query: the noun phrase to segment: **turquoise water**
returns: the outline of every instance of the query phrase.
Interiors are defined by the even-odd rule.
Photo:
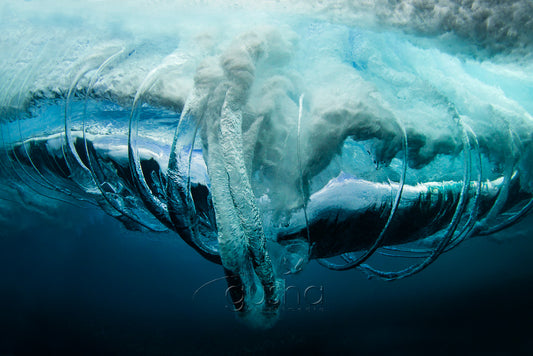
[[[533,148],[532,5],[529,1],[495,2],[340,1],[246,2],[88,2],[10,1],[0,5],[0,296],[0,353],[238,354],[243,353],[417,353],[524,352],[531,347],[528,302],[531,297],[531,215],[514,224],[533,204]],[[240,289],[249,314],[235,313],[233,287]],[[384,270],[383,279],[403,279],[389,283],[366,275],[380,275],[367,265]],[[349,272],[330,271],[316,262],[336,270],[368,262]],[[500,233],[487,235],[493,228],[510,225]]]

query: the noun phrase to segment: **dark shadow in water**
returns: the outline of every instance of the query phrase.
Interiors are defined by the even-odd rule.
[[[78,228],[62,228],[36,219],[21,231],[3,234],[0,245],[0,354],[287,354],[304,352],[310,354],[455,354],[459,353],[504,354],[529,351],[532,347],[533,293],[533,239],[527,237],[527,230],[532,231],[533,218],[505,233],[518,235],[504,244],[476,239],[443,256],[425,271],[408,279],[391,283],[365,279],[360,272],[329,272],[312,262],[301,275],[289,277],[286,284],[294,287],[288,291],[282,319],[273,329],[265,331],[251,329],[236,320],[224,295],[224,281],[215,281],[193,294],[204,283],[223,276],[220,267],[205,261],[171,234],[158,235],[128,232],[114,220],[91,211],[95,217],[85,219]],[[80,219],[77,214],[56,218],[56,224],[67,219]],[[300,293],[300,302],[296,301],[293,293]]]

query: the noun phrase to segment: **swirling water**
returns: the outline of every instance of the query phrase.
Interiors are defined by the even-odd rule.
[[[407,130],[407,142],[432,142],[409,151],[406,184],[462,179],[464,163],[458,153],[461,141],[449,113],[455,111],[466,125],[473,128],[480,145],[485,168],[483,179],[495,180],[507,173],[506,161],[518,172],[523,190],[531,189],[529,155],[531,126],[530,23],[518,14],[529,11],[527,3],[516,1],[510,11],[486,2],[485,33],[468,31],[479,17],[477,7],[463,5],[460,20],[445,24],[458,2],[437,4],[450,12],[426,11],[427,22],[412,23],[422,6],[414,1],[412,13],[395,6],[372,9],[364,2],[309,6],[304,1],[284,12],[279,7],[243,10],[249,19],[225,9],[216,15],[214,2],[193,8],[191,18],[166,9],[165,2],[156,2],[142,17],[138,3],[127,16],[116,6],[92,2],[59,10],[56,6],[8,5],[3,8],[3,81],[1,101],[6,119],[2,128],[2,144],[9,146],[25,139],[56,134],[64,125],[64,100],[69,88],[83,87],[91,97],[110,101],[88,106],[87,136],[96,144],[96,133],[105,135],[95,147],[118,160],[125,158],[127,122],[134,93],[146,83],[155,67],[159,86],[150,87],[142,109],[156,113],[140,124],[146,139],[139,144],[151,154],[161,151],[159,166],[166,168],[174,127],[188,97],[194,67],[203,50],[217,56],[234,39],[260,22],[282,27],[282,39],[270,30],[257,32],[267,40],[272,57],[256,78],[264,87],[250,102],[250,113],[268,112],[277,121],[286,110],[297,113],[298,106],[308,121],[317,112],[353,109],[349,96],[363,96],[373,112],[391,110]],[[235,322],[219,268],[204,261],[170,233],[130,232],[86,203],[75,209],[63,205],[63,195],[53,193],[53,201],[34,197],[43,185],[54,185],[55,181],[32,181],[36,177],[16,171],[3,186],[8,190],[17,177],[30,179],[3,198],[2,282],[6,325],[2,344],[7,352],[41,351],[63,352],[108,350],[129,353],[156,353],[296,350],[357,352],[427,350],[438,352],[462,350],[524,350],[528,348],[527,328],[519,322],[529,315],[526,308],[531,277],[527,220],[497,236],[506,243],[491,242],[492,237],[467,241],[452,253],[443,255],[427,272],[393,284],[364,280],[364,276],[328,273],[311,262],[300,274],[287,276],[281,324],[270,331],[248,331]],[[389,145],[346,143],[336,164],[366,179],[394,184],[400,180],[401,164],[397,134],[390,134]],[[276,211],[290,204],[301,205],[299,189],[266,179],[266,187],[254,186],[275,192],[271,197]],[[313,166],[317,132],[326,127],[304,120],[302,136],[315,137],[297,160]],[[339,172],[330,164],[309,188],[316,192]],[[110,71],[84,76],[118,53],[123,59]],[[75,93],[70,104],[72,126],[85,110]],[[183,54],[193,58],[182,72],[174,73],[172,65],[183,60]],[[4,156],[3,168],[22,164],[8,154]],[[289,179],[295,159],[280,162]],[[144,224],[152,228],[158,221],[140,213]],[[351,155],[364,158],[343,166]],[[384,127],[377,114],[368,119]],[[378,20],[365,19],[361,14],[374,15]],[[11,200],[23,200],[24,210]],[[464,141],[474,146],[473,134]],[[291,51],[298,37],[300,49]],[[468,321],[457,331],[459,320]],[[198,34],[207,25],[215,28]],[[70,77],[80,72],[79,82]],[[353,129],[339,125],[338,131]],[[286,64],[289,70],[276,71]]]

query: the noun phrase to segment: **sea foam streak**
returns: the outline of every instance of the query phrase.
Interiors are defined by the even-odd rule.
[[[512,224],[531,210],[533,183],[531,39],[533,9],[529,1],[516,1],[504,8],[484,2],[469,4],[457,1],[419,2],[303,2],[211,2],[176,4],[167,1],[119,3],[93,1],[80,4],[36,2],[2,4],[0,94],[3,209],[28,199],[50,207],[53,201],[93,202],[133,230],[173,231],[207,259],[224,266],[236,309],[253,324],[267,326],[275,322],[283,288],[282,273],[299,271],[310,258],[335,271],[359,267],[371,276],[397,280],[420,271],[442,254],[471,236],[491,234]],[[364,263],[375,253],[420,259],[394,271],[383,271]],[[327,259],[337,256],[341,263]]]

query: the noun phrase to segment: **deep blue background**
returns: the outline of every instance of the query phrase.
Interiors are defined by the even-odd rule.
[[[217,281],[203,288],[193,297],[193,292],[204,283],[223,276],[221,268],[204,260],[171,234],[158,235],[126,231],[116,220],[92,209],[76,211],[63,208],[53,220],[26,216],[25,228],[10,232],[4,229],[0,243],[0,354],[209,354],[282,353],[306,352],[310,354],[332,353],[383,354],[439,354],[458,353],[505,354],[530,351],[533,346],[533,259],[533,219],[526,220],[505,233],[513,238],[503,243],[477,238],[444,255],[425,271],[410,278],[392,283],[367,279],[360,271],[330,272],[312,262],[301,275],[291,277],[287,282],[302,293],[308,286],[323,287],[324,304],[310,308],[310,299],[284,306],[282,318],[273,329],[265,331],[251,329],[235,318],[224,295],[225,281]],[[78,227],[61,227],[66,219],[80,219]]]

